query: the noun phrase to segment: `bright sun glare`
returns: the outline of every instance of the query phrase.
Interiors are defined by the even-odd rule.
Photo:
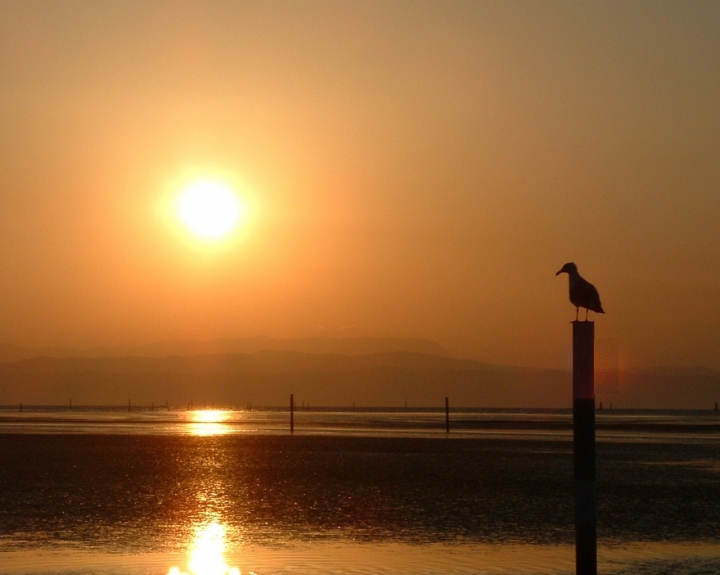
[[[230,432],[230,427],[225,423],[229,416],[228,411],[216,410],[200,410],[191,413],[189,432],[193,435],[201,436],[218,435],[226,434]]]
[[[217,239],[229,233],[237,224],[241,215],[241,205],[236,195],[224,184],[213,181],[200,181],[189,186],[180,198],[177,206],[179,216],[191,232],[204,239]]]
[[[238,567],[230,567],[227,563],[224,556],[225,548],[225,527],[216,521],[200,528],[196,532],[190,554],[187,573],[173,566],[166,575],[242,575]]]

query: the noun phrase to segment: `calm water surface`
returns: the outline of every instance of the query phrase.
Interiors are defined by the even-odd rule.
[[[444,434],[444,412],[297,412],[295,435],[288,434],[288,411],[216,412],[85,410],[0,411],[0,573],[166,573],[173,564],[185,572],[193,556],[212,549],[224,559],[217,568],[235,566],[258,573],[538,573],[574,572],[571,415],[564,411],[473,411],[452,413],[453,432]],[[598,479],[601,573],[719,573],[720,565],[720,418],[707,412],[619,412],[598,415]]]

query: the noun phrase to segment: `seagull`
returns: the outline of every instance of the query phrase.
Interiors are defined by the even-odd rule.
[[[586,309],[586,316],[585,321],[588,321],[588,314],[590,310],[599,313],[605,313],[602,307],[597,289],[590,283],[579,275],[576,264],[571,262],[564,265],[556,274],[567,273],[569,276],[569,295],[571,303],[576,306],[576,321],[578,321],[579,308],[582,307]]]

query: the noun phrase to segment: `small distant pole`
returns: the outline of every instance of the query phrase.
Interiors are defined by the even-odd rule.
[[[574,450],[576,565],[576,575],[597,575],[596,501],[595,448],[595,407],[594,384],[594,321],[573,321],[573,428]]]
[[[151,402],[151,411],[154,411],[154,402]]]
[[[290,394],[290,429],[291,433],[294,433],[294,398],[293,394]]]
[[[718,406],[718,402],[715,402],[714,411],[717,412],[719,411]]]
[[[450,426],[449,405],[449,398],[445,396],[445,405],[446,425],[446,433],[450,433]]]
[[[72,399],[70,399],[69,402],[69,407],[72,408]]]
[[[19,412],[21,412],[22,414],[23,409],[23,405],[21,402],[19,405]]]
[[[131,410],[131,401],[129,398],[128,403],[128,412],[132,411]]]

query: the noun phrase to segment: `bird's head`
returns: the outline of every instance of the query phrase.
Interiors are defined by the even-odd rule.
[[[562,273],[566,273],[570,274],[577,273],[577,265],[571,262],[570,263],[566,263],[556,274],[556,276]]]

